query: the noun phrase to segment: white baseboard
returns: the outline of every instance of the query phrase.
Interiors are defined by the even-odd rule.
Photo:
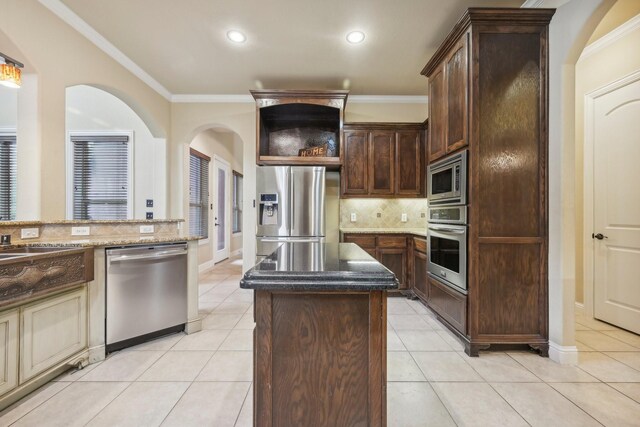
[[[211,260],[198,265],[198,272],[200,273],[204,271],[214,267],[215,263],[214,263],[213,259]]]
[[[578,361],[578,350],[576,346],[562,346],[550,341],[549,344],[549,358],[554,361],[560,364],[565,365],[577,365]]]
[[[576,301],[575,304],[575,313],[577,313],[583,315],[584,313],[585,308],[583,303],[580,303]]]
[[[238,249],[230,253],[230,257],[239,256],[237,255],[242,255],[243,252],[241,247],[240,249]]]
[[[106,357],[106,349],[105,345],[100,345],[93,347],[89,348],[89,354],[88,356],[89,360],[89,364],[99,362],[105,359]]]
[[[190,320],[186,323],[185,328],[185,332],[186,334],[190,334],[201,331],[202,329],[202,317],[198,317],[198,318]]]

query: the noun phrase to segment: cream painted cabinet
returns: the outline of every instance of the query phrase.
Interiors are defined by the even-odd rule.
[[[20,382],[22,383],[58,363],[86,348],[87,344],[87,303],[86,288],[84,287],[75,291],[26,306],[22,309],[21,322],[21,338],[20,342],[21,350]]]
[[[6,312],[0,313],[0,396],[17,386],[18,382],[18,328],[19,312],[17,308]]]

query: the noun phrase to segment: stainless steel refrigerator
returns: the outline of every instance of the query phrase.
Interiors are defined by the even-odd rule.
[[[294,241],[311,242],[323,242],[325,238],[325,168],[312,166],[265,166],[257,168],[256,179],[257,207],[256,254],[256,262],[260,261],[274,251],[284,242]]]

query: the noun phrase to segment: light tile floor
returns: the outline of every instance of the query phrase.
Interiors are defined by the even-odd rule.
[[[485,352],[478,358],[467,358],[460,342],[437,321],[431,312],[418,302],[391,297],[388,304],[388,426],[539,426],[640,426],[640,337],[593,319],[575,316],[579,350],[579,366],[563,366],[528,352]],[[251,426],[252,415],[252,292],[238,289],[242,261],[233,258],[200,276],[200,304],[205,330],[192,335],[176,334],[113,354],[101,363],[65,374],[25,398],[0,414],[0,425],[41,426],[119,426],[123,425],[140,426]]]

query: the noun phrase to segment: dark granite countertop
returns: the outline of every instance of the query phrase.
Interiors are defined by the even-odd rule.
[[[241,288],[260,290],[326,291],[374,291],[398,289],[398,282],[394,274],[354,243],[309,243],[297,242],[295,243],[283,243],[274,253],[245,273],[240,283]]]

